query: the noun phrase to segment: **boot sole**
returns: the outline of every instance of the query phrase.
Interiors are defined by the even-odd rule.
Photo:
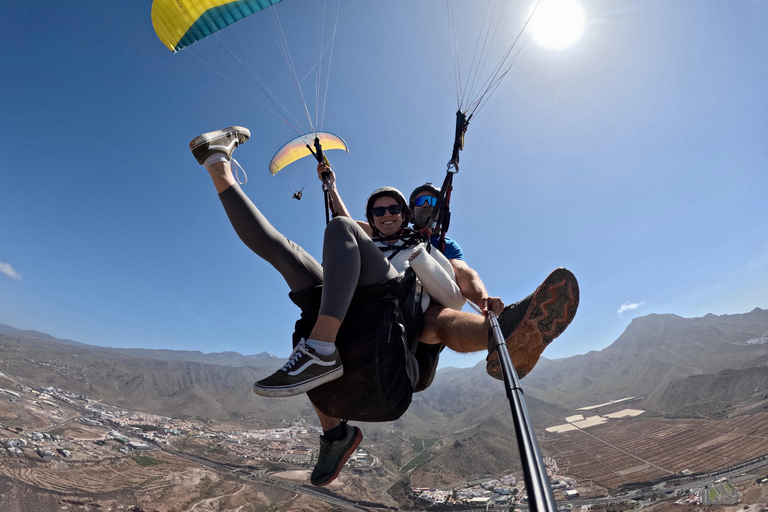
[[[361,430],[357,427],[353,427],[355,430],[355,436],[352,444],[348,450],[345,453],[337,467],[335,473],[323,482],[317,483],[312,482],[312,485],[319,487],[323,487],[328,485],[334,481],[338,476],[346,463],[362,441],[363,437]]]
[[[505,340],[513,362],[523,358],[524,362],[514,366],[520,379],[532,370],[545,348],[566,329],[575,316],[579,300],[578,282],[573,274],[565,268],[558,268],[548,276],[535,292],[524,318],[517,327]],[[488,374],[497,379],[504,380],[497,352],[495,350],[489,357],[486,368]]]

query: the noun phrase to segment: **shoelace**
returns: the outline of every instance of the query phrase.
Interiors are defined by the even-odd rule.
[[[235,170],[235,178],[239,185],[247,184],[247,175],[245,169],[240,165],[238,161],[231,157],[231,163]],[[239,175],[239,170],[242,170],[244,177],[243,181],[240,180]]]
[[[293,353],[282,369],[287,371],[295,365],[302,356],[302,354],[310,355],[305,351],[305,340],[302,338],[300,342],[297,346]]]

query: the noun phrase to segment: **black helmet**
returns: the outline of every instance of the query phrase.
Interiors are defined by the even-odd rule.
[[[393,197],[397,202],[403,206],[402,214],[403,216],[403,223],[400,228],[407,226],[412,217],[412,212],[405,200],[405,196],[397,189],[392,187],[382,187],[373,191],[369,197],[366,204],[366,218],[374,233],[378,231],[374,226],[372,209],[375,201],[380,197],[386,196]]]
[[[409,202],[409,206],[412,211],[415,207],[415,200],[421,193],[425,192],[429,192],[435,196],[435,197],[439,197],[440,189],[436,188],[431,182],[427,182],[427,183],[414,189],[410,196]]]

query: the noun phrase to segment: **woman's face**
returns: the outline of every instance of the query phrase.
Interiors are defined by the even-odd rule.
[[[403,221],[403,216],[402,212],[395,214],[393,214],[387,209],[383,216],[379,216],[373,213],[373,221],[375,228],[385,236],[390,236],[398,233]],[[376,199],[373,204],[373,208],[395,206],[400,204],[396,199],[390,196],[383,196]]]

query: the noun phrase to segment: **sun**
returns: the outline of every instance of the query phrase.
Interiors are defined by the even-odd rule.
[[[583,9],[577,0],[539,0],[529,24],[533,39],[542,46],[552,49],[562,49],[574,43],[582,34],[585,23],[585,17]]]

